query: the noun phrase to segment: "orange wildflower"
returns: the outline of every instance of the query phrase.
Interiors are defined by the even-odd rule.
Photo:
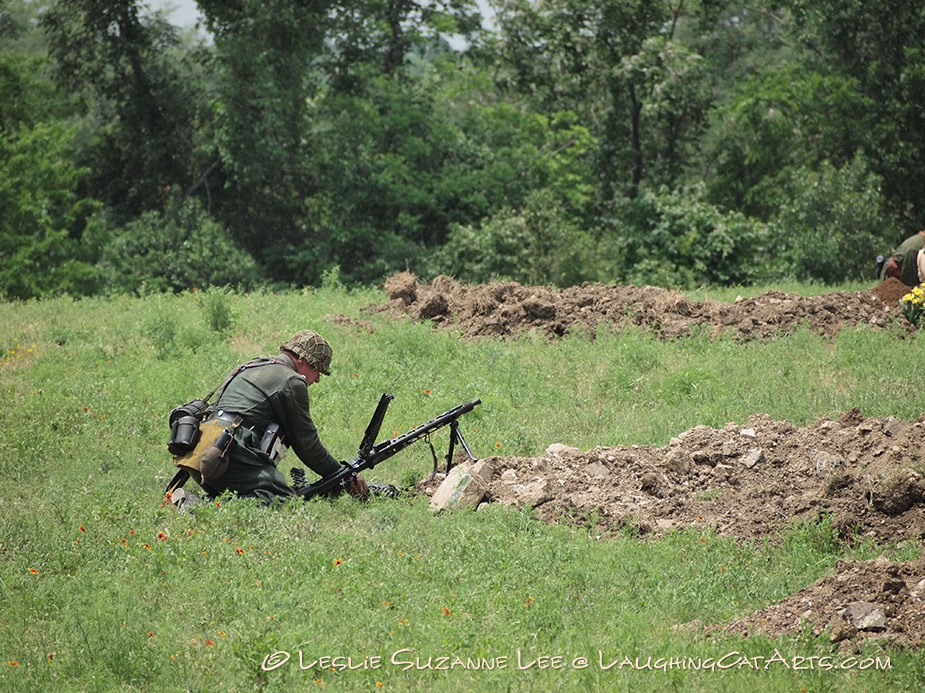
[[[342,564],[343,562],[344,561],[340,558],[338,558],[334,560],[333,563],[334,566],[338,566]]]
[[[240,555],[241,555],[245,554],[245,550],[243,548],[237,547],[236,546],[235,552]]]

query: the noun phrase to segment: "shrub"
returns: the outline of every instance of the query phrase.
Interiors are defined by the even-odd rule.
[[[144,289],[178,292],[186,289],[216,286],[233,286],[245,289],[252,288],[258,279],[255,261],[234,243],[226,229],[209,219],[198,202],[191,199],[164,213],[147,212],[124,228],[114,231],[104,245],[100,265],[108,289],[113,292],[135,292]]]
[[[864,155],[859,151],[852,161],[840,169],[825,160],[817,171],[804,167],[794,170],[777,220],[786,232],[782,237],[789,240],[782,253],[798,279],[820,281],[829,284],[842,283],[852,280],[871,280],[875,254],[891,248],[890,243],[883,240],[888,237],[889,224],[885,212],[885,202],[881,190],[881,179],[868,169]]]
[[[626,245],[626,260],[621,269],[623,279],[631,283],[689,287],[705,284],[721,285],[748,284],[770,275],[767,250],[771,235],[768,225],[737,212],[727,212],[700,199],[699,190],[668,191],[657,192],[647,191],[637,198],[620,202],[611,220],[612,234],[622,238]]]

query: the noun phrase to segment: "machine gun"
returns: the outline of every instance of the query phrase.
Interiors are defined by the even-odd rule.
[[[313,483],[306,483],[304,469],[293,467],[290,473],[296,492],[305,499],[320,495],[339,492],[354,481],[358,474],[373,467],[396,454],[418,440],[423,439],[430,445],[434,466],[431,478],[436,472],[439,463],[429,436],[432,432],[446,426],[450,427],[449,449],[445,457],[447,472],[452,467],[454,450],[458,443],[472,461],[476,460],[458,425],[458,419],[481,403],[480,398],[460,405],[394,438],[376,443],[388,406],[393,398],[391,394],[383,394],[362,439],[357,457],[342,464],[339,470]]]

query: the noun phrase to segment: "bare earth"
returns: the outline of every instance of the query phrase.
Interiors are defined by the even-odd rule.
[[[491,473],[488,496],[490,502],[530,506],[544,521],[585,520],[593,515],[604,531],[630,527],[643,536],[656,536],[671,530],[694,528],[748,541],[772,538],[796,521],[817,522],[826,517],[844,542],[867,536],[881,543],[920,542],[925,538],[925,415],[914,421],[866,417],[857,409],[803,428],[757,414],[742,423],[729,423],[720,430],[702,426],[678,433],[664,449],[639,446],[601,447],[585,451],[553,444],[541,458],[486,457]],[[526,330],[554,339],[577,328],[592,338],[602,326],[614,332],[634,326],[667,338],[679,338],[697,331],[744,340],[770,340],[803,327],[826,336],[861,325],[888,330],[905,340],[915,331],[901,316],[897,300],[910,288],[892,279],[869,291],[828,293],[812,298],[772,291],[730,303],[691,300],[662,288],[586,285],[562,290],[505,283],[466,286],[442,276],[427,284],[404,272],[385,281],[388,303],[373,309],[458,330],[473,338],[511,338]],[[704,632],[761,633],[771,637],[802,632],[804,624],[849,648],[871,638],[917,648],[925,635],[925,558],[909,564],[880,560],[864,562],[839,561],[836,573],[753,615],[730,624],[707,627]],[[439,481],[420,486],[424,493],[433,493]]]

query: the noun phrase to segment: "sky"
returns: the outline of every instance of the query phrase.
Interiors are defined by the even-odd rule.
[[[199,17],[198,7],[195,0],[147,0],[153,9],[161,9],[165,11],[170,10],[168,17],[171,23],[177,26],[182,27],[193,26]]]
[[[195,0],[147,0],[152,9],[161,9],[166,12],[169,10],[168,18],[171,23],[182,28],[194,26],[197,20],[200,16],[197,4]],[[491,11],[487,4],[486,0],[478,0],[478,4],[483,17],[488,17],[492,16]]]

